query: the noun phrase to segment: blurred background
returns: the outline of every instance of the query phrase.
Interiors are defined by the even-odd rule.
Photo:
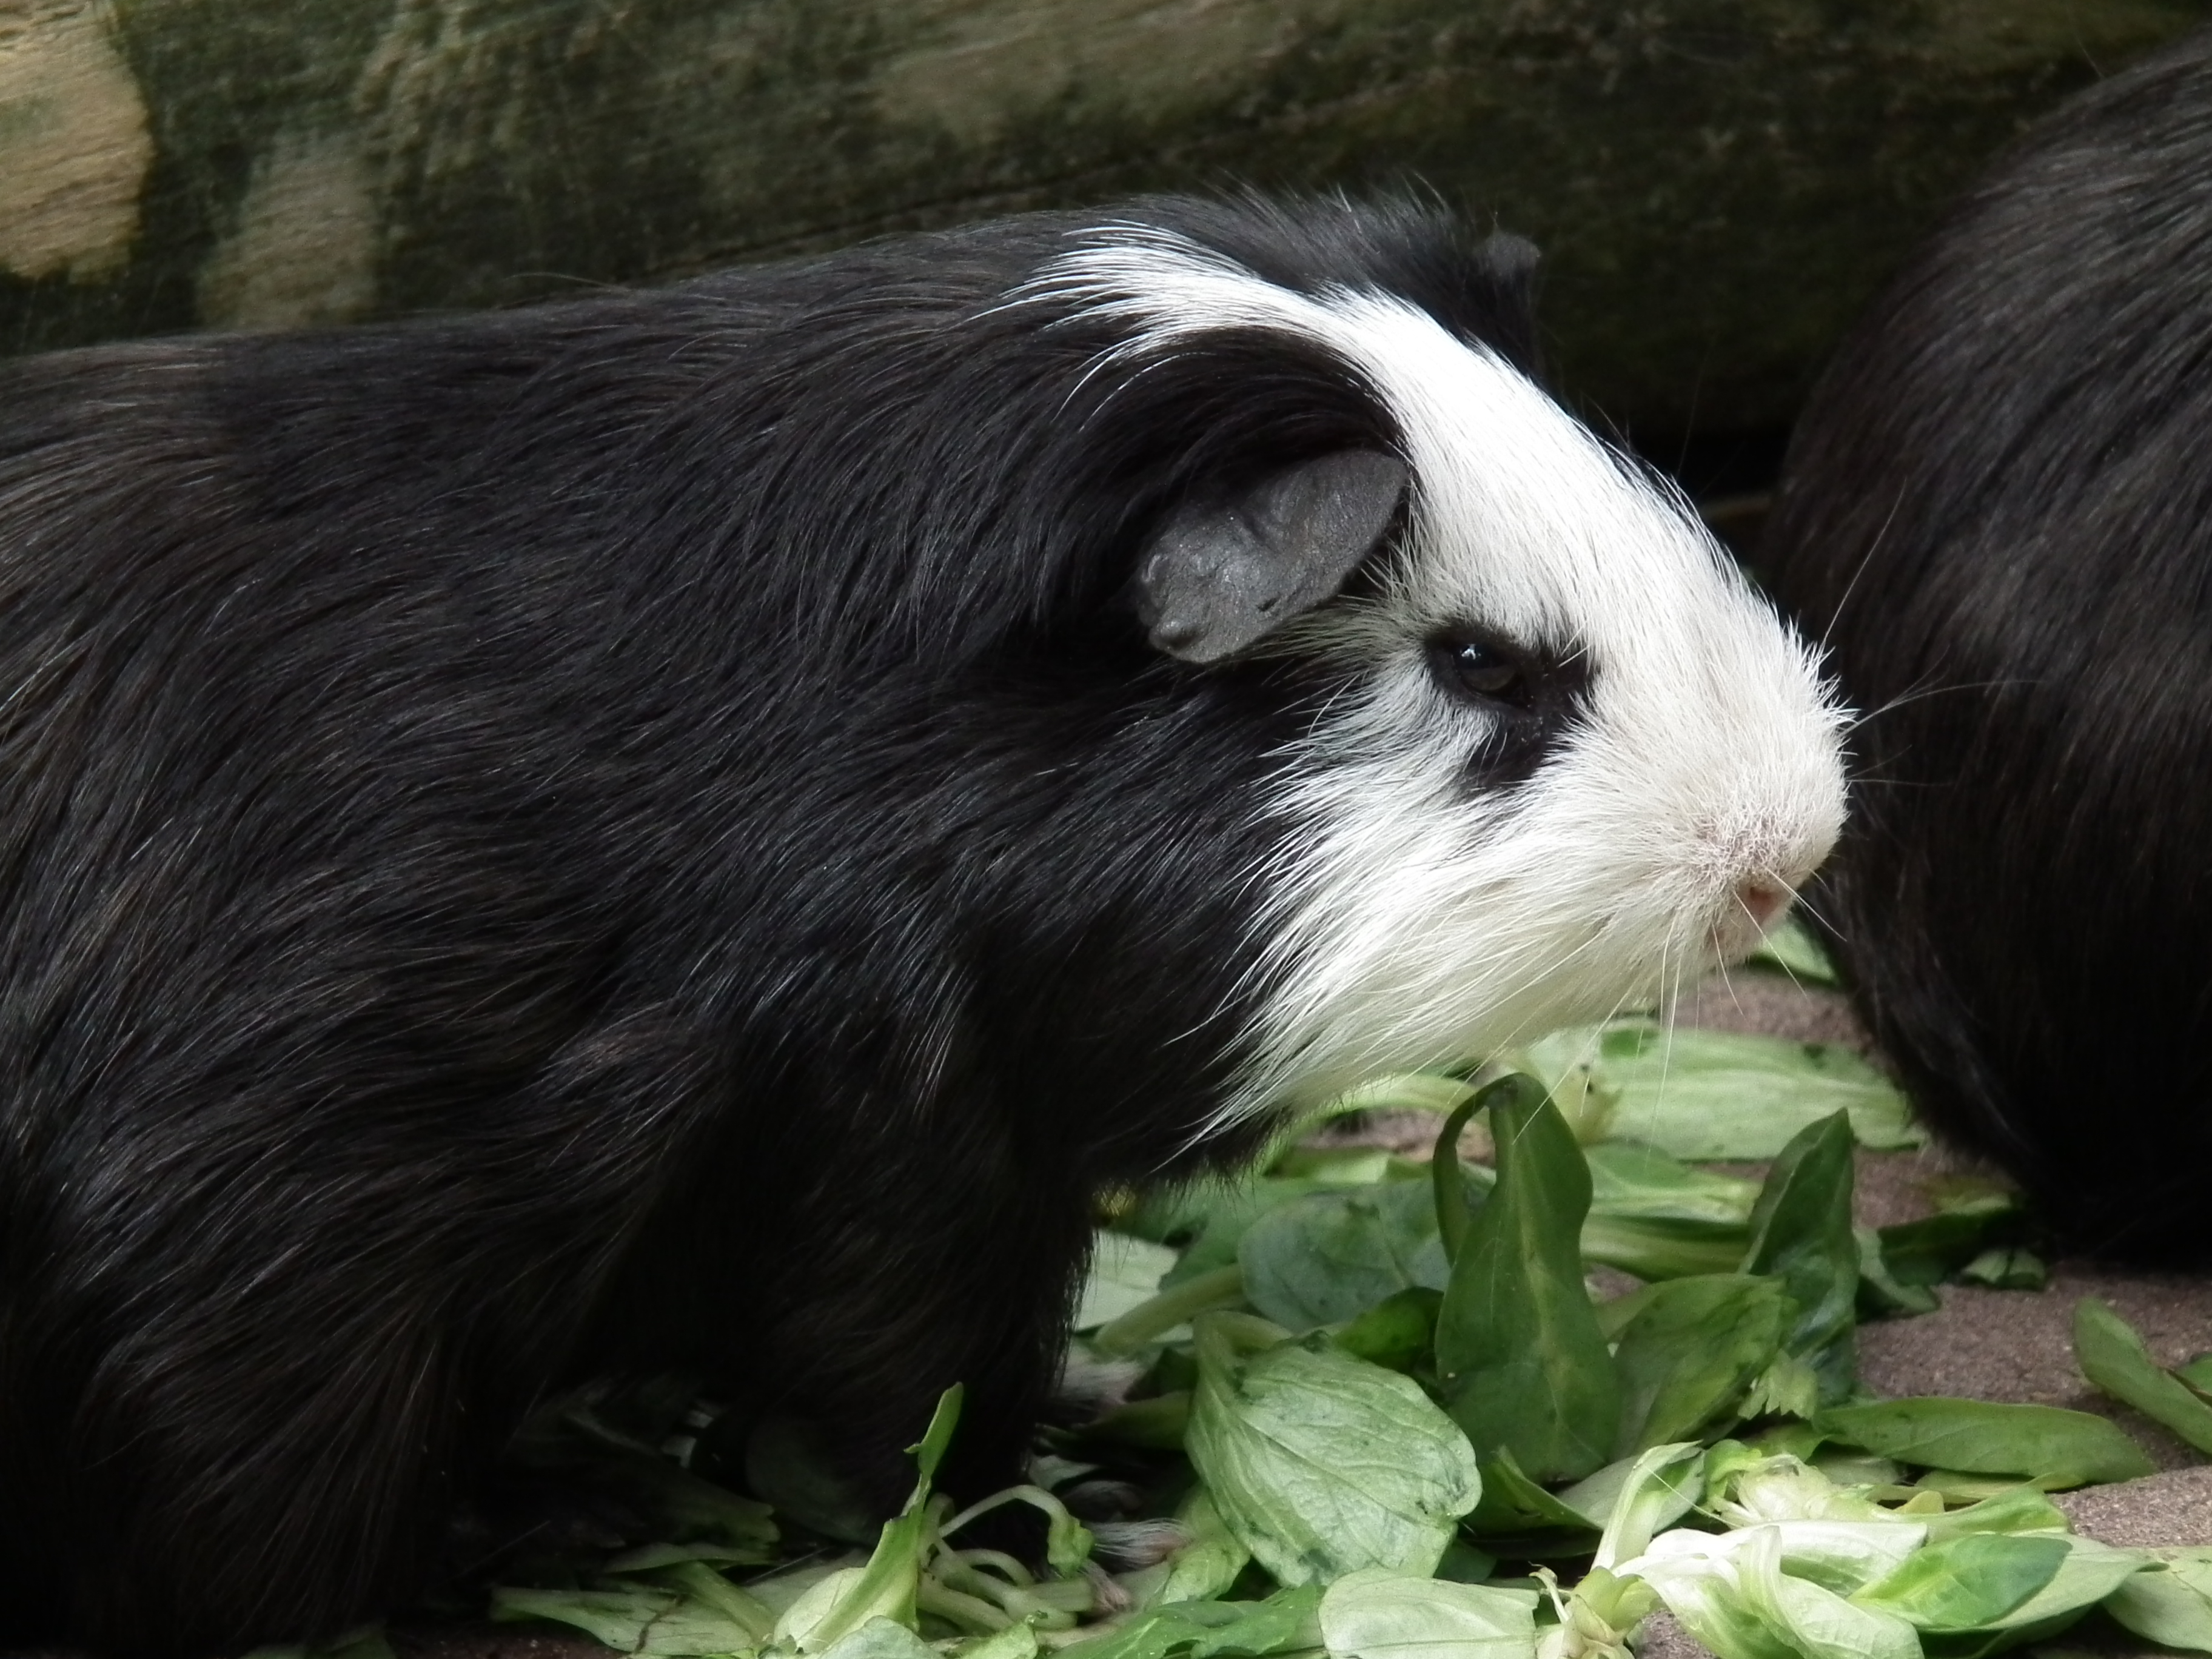
[[[1951,195],[2015,131],[2065,94],[2212,18],[2212,0],[0,0],[0,356],[194,327],[271,328],[498,305],[826,248],[883,233],[1165,188],[1424,185],[1476,219],[1534,237],[1547,253],[1543,310],[1555,380],[1580,412],[1678,472],[1726,531],[1753,524],[1795,410],[1842,331]]]

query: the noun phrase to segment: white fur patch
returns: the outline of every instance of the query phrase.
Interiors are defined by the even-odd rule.
[[[1844,810],[1841,715],[1808,649],[1753,592],[1682,501],[1649,482],[1493,352],[1461,342],[1419,307],[1376,290],[1291,293],[1177,235],[1135,226],[1111,228],[1050,265],[1030,291],[1073,301],[1129,331],[1118,355],[1151,355],[1221,329],[1272,329],[1327,348],[1366,376],[1398,422],[1414,478],[1411,528],[1371,599],[1334,601],[1287,633],[1284,644],[1355,664],[1359,689],[1329,708],[1284,768],[1283,801],[1308,827],[1281,869],[1270,872],[1261,947],[1273,991],[1258,1016],[1250,1067],[1218,1121],[1316,1104],[1379,1073],[1474,1060],[1557,1027],[1646,1002],[1749,948],[1759,936],[1737,894],[1754,877],[1796,888],[1829,852]],[[1426,642],[1456,623],[1528,645],[1586,653],[1589,711],[1525,781],[1487,794],[1469,789],[1468,763],[1488,733],[1486,715],[1435,685]]]

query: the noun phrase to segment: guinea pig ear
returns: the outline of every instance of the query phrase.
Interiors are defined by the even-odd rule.
[[[1140,556],[1136,580],[1139,613],[1156,648],[1185,661],[1207,665],[1228,657],[1331,597],[1388,531],[1407,492],[1410,474],[1402,461],[1376,451],[1338,452],[1291,466],[1229,501],[1189,501],[1171,514]]]

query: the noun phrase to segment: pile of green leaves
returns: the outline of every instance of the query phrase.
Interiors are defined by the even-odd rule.
[[[599,1560],[546,1587],[496,1591],[495,1616],[561,1620],[627,1653],[779,1658],[1178,1659],[1327,1654],[1340,1659],[1603,1659],[1662,1606],[1723,1658],[1970,1659],[2057,1632],[2095,1607],[2152,1639],[2212,1653],[2212,1551],[2120,1551],[2073,1534],[2045,1492],[2149,1473],[2144,1452],[2108,1419],[2045,1407],[1861,1397],[1854,1363],[1858,1320],[1926,1309],[1943,1277],[2039,1285],[2013,1201],[1984,1184],[1955,1182],[1929,1219],[1877,1231],[1853,1224],[1853,1147],[1913,1143],[1901,1101],[1877,1072],[1837,1049],[1626,1022],[1547,1040],[1483,1084],[1429,1075],[1378,1083],[1346,1108],[1430,1110],[1442,1119],[1431,1161],[1359,1146],[1295,1146],[1243,1182],[1120,1206],[1102,1232],[1070,1358],[1075,1371],[1125,1384],[1111,1410],[1058,1436],[1036,1480],[957,1515],[930,1484],[957,1416],[956,1390],[919,1446],[914,1497],[865,1553],[840,1551],[807,1501],[768,1506],[725,1492],[662,1456],[653,1467],[672,1541]],[[2085,1303],[2078,1340],[2091,1379],[2212,1451],[2212,1360],[2165,1371],[2110,1310]],[[1041,1512],[1047,1540],[1042,1569],[969,1540],[978,1515],[1012,1503]],[[1086,1528],[1056,1494],[1108,1479],[1138,1517]],[[1712,1158],[1771,1161],[1761,1180],[1695,1166]],[[1487,1162],[1460,1152],[1486,1121]]]

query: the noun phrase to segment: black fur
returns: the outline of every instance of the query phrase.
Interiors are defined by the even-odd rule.
[[[1779,594],[1830,646],[1845,694],[1863,709],[1855,817],[1815,904],[1832,920],[1865,1016],[1941,1128],[2002,1161],[2033,1191],[2073,1246],[2124,1255],[2212,1261],[2212,35],[2206,35],[2093,90],[2034,131],[1953,214],[1842,349],[1799,427],[1763,556]]]
[[[1250,1000],[1259,872],[1286,830],[1261,805],[1280,748],[1328,690],[1283,665],[1194,671],[1148,648],[1124,592],[1143,537],[1176,502],[1346,445],[1390,447],[1388,416],[1346,366],[1272,337],[1217,336],[1167,360],[1088,373],[1109,334],[1004,296],[1095,217],[1039,216],[646,293],[403,328],[137,344],[0,365],[0,1635],[182,1654],[325,1634],[419,1591],[448,1507],[477,1488],[520,1416],[550,1390],[607,1374],[696,1370],[720,1396],[803,1411],[882,1503],[910,1478],[901,1454],[949,1382],[970,1389],[949,1484],[970,1494],[1009,1480],[1050,1376],[1095,1190],[1239,1155],[1246,1138],[1181,1151],[1216,1101]],[[1413,210],[1152,202],[1130,208],[1291,283],[1379,283],[1527,361],[1526,254]]]

